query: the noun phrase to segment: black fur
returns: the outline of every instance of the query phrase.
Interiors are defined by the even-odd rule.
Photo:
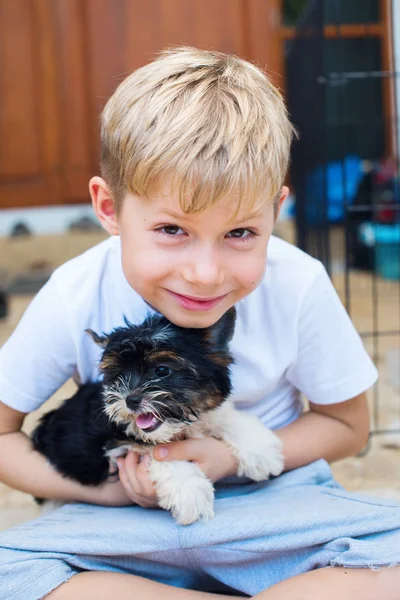
[[[61,474],[88,485],[96,485],[108,478],[109,462],[105,456],[103,448],[109,440],[126,440],[123,429],[114,424],[106,415],[103,410],[104,401],[102,393],[103,387],[101,383],[90,383],[80,387],[75,395],[63,403],[60,407],[45,414],[31,436],[35,449],[42,453]]]
[[[117,446],[119,442],[132,442],[136,444],[154,446],[152,439],[143,439],[140,430],[127,435],[124,430],[134,422],[144,407],[156,407],[159,418],[158,426],[164,422],[189,423],[203,412],[218,407],[231,392],[229,366],[233,361],[227,346],[233,334],[235,321],[235,309],[231,308],[213,327],[205,329],[185,329],[176,326],[160,315],[150,316],[139,327],[126,322],[126,327],[118,327],[108,335],[100,336],[90,331],[93,340],[104,348],[100,365],[103,376],[103,382],[83,384],[74,396],[66,401],[58,408],[44,415],[32,435],[32,441],[35,449],[46,457],[49,461],[62,475],[86,485],[98,485],[109,477],[109,460],[105,455],[105,450]],[[150,396],[156,392],[164,393],[162,405]],[[105,412],[106,407],[112,410],[114,402],[118,408],[111,419]]]

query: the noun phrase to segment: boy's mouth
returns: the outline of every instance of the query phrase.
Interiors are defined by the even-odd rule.
[[[177,293],[170,290],[167,290],[170,295],[184,308],[188,310],[195,311],[205,311],[210,310],[218,304],[225,298],[227,294],[221,296],[209,298],[204,298],[189,296],[185,296]]]
[[[140,429],[144,430],[147,433],[155,431],[159,427],[160,427],[163,421],[162,421],[150,413],[144,413],[138,415],[136,419],[136,426]]]

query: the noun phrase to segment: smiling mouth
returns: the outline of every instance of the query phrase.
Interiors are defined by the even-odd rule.
[[[140,429],[148,433],[152,432],[159,428],[163,422],[152,414],[148,413],[142,413],[137,416],[136,421],[136,426]]]
[[[178,296],[185,298],[194,302],[213,302],[217,300],[219,300],[226,296],[226,294],[210,297],[199,297],[187,295],[180,294],[176,292],[171,292]]]
[[[222,301],[226,298],[227,294],[221,296],[205,298],[198,298],[190,296],[185,296],[169,290],[166,291],[184,308],[191,311],[206,311],[210,310],[216,306]]]

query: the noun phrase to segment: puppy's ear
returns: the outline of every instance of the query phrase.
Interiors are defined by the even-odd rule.
[[[236,315],[236,311],[235,307],[232,307],[213,325],[205,330],[205,337],[210,346],[212,352],[226,351],[229,343],[233,336],[235,327]]]
[[[108,342],[108,337],[106,336],[99,336],[97,333],[90,329],[86,329],[85,332],[89,334],[89,335],[93,340],[96,344],[103,348],[105,348]]]

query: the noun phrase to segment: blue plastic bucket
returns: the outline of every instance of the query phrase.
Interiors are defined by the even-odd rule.
[[[400,224],[389,225],[373,224],[367,224],[361,225],[360,232],[360,236],[367,245],[374,246],[375,263],[375,267],[378,274],[385,279],[396,280],[400,280]]]

